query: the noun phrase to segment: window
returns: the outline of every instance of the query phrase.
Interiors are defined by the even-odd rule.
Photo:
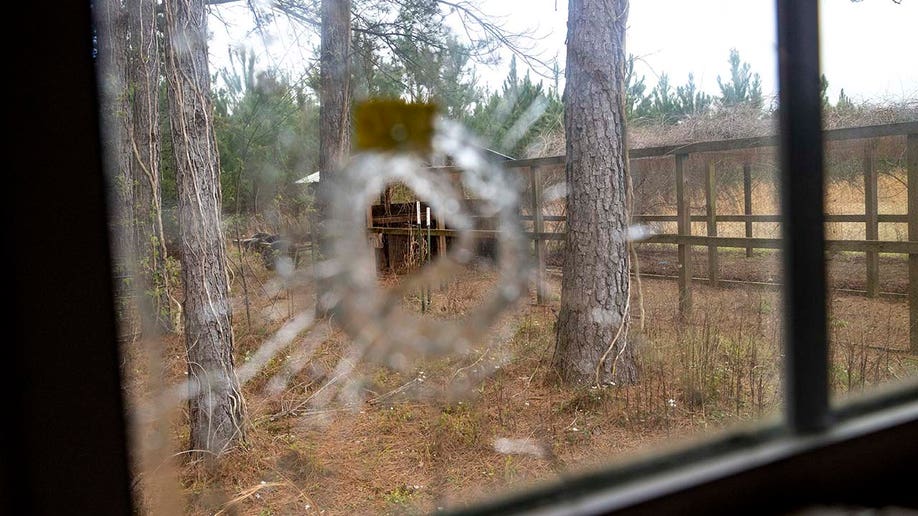
[[[10,501],[26,502],[34,512],[130,512],[132,504],[120,386],[104,208],[90,51],[92,47],[87,6],[72,6],[38,14],[47,21],[46,31],[23,34],[21,42],[33,52],[16,54],[16,68],[26,80],[18,82],[22,128],[11,147],[17,170],[10,222],[15,260],[16,336],[9,393],[14,401],[5,459]],[[907,504],[909,492],[895,485],[914,460],[918,393],[912,384],[834,409],[829,405],[822,199],[823,187],[802,171],[822,170],[823,156],[819,104],[815,3],[779,2],[782,97],[781,156],[785,190],[787,371],[786,422],[752,432],[731,434],[705,446],[649,462],[571,479],[557,486],[481,506],[478,510],[496,512],[551,510],[592,513],[618,509],[653,512],[691,508],[703,510],[786,510],[810,503]],[[914,152],[907,158],[914,172]],[[57,142],[52,152],[47,142]]]

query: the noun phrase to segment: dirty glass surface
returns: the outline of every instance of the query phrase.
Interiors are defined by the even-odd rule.
[[[780,419],[782,364],[779,175],[777,159],[775,16],[772,2],[608,2],[600,13],[585,2],[359,0],[318,2],[153,2],[102,2],[97,10],[99,72],[116,262],[122,367],[131,433],[135,499],[143,512],[177,514],[295,514],[413,513],[452,509],[676,446],[725,429]],[[864,251],[829,248],[833,389],[843,393],[915,373],[908,343],[905,255],[879,252],[879,296],[863,296]],[[906,242],[906,131],[877,138],[846,135],[828,143],[827,213],[860,217],[867,155],[878,175],[880,240]],[[828,85],[827,129],[915,121],[915,77],[900,77],[911,88],[885,104],[872,97],[874,85]],[[861,218],[829,223],[828,239],[871,239]],[[825,9],[839,18],[861,9],[886,20],[898,9],[844,2]],[[827,78],[848,72],[825,57]],[[322,38],[338,65],[321,61]],[[842,38],[824,33],[825,53]],[[322,101],[337,108],[322,116]]]

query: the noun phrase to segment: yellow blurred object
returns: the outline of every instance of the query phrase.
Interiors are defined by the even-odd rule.
[[[411,103],[394,100],[371,100],[360,103],[355,107],[354,114],[356,141],[356,150],[361,151],[371,150],[384,151],[417,152],[424,155],[430,152],[433,133],[433,120],[437,109],[435,104]]]

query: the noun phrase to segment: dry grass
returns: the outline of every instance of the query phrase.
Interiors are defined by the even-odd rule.
[[[640,381],[632,386],[598,388],[562,386],[550,369],[556,315],[560,298],[558,277],[549,275],[545,307],[524,303],[508,312],[485,341],[474,343],[469,351],[452,357],[422,360],[399,372],[378,364],[359,363],[344,379],[336,368],[347,358],[350,340],[329,321],[320,321],[302,332],[243,386],[250,416],[247,442],[226,454],[215,468],[187,461],[187,414],[175,388],[185,379],[184,339],[180,336],[124,344],[125,386],[134,429],[135,492],[144,512],[174,514],[381,514],[414,513],[464,505],[511,490],[522,489],[574,472],[602,466],[730,426],[757,422],[780,415],[781,305],[777,291],[762,289],[717,289],[695,284],[695,313],[686,322],[678,316],[676,282],[644,278],[643,291],[646,316],[644,330],[632,329],[628,343],[638,347]],[[918,358],[907,353],[908,308],[904,299],[871,299],[835,294],[830,308],[831,380],[835,400],[862,389],[918,374]],[[308,283],[283,282],[264,269],[260,260],[238,255],[234,246],[230,251],[237,367],[251,361],[260,347],[298,312],[312,310],[314,294]],[[432,309],[426,317],[461,318],[493,289],[496,272],[484,261],[432,288]],[[739,252],[721,251],[722,278],[776,282],[781,276],[777,253],[760,251],[749,260]],[[828,188],[829,213],[863,213],[863,187],[852,181],[833,181]],[[861,289],[864,267],[860,254],[833,255],[830,266],[832,285]],[[676,272],[672,246],[640,246],[641,271],[671,275]],[[900,174],[894,167],[880,177],[881,213],[896,213],[906,202]],[[674,213],[673,197],[664,184],[642,183],[645,213]],[[756,213],[777,213],[776,193],[766,171],[756,176],[753,201]],[[901,257],[881,257],[882,290],[900,292],[907,281]],[[726,178],[718,188],[719,213],[742,213],[741,187]],[[863,224],[830,224],[829,238],[863,238]],[[701,247],[695,249],[695,275],[706,276],[706,254]],[[777,225],[757,223],[754,236],[777,237]],[[880,239],[903,239],[895,224],[882,224]],[[719,224],[720,235],[742,236],[742,224]],[[409,293],[401,301],[406,308],[420,312],[420,297]],[[517,454],[496,451],[497,439],[517,444]],[[690,194],[694,213],[703,214],[703,199],[698,190]],[[251,323],[245,316],[242,277],[246,279]],[[401,276],[380,276],[383,288],[401,282]],[[357,389],[355,397],[338,390],[348,379]],[[418,245],[407,263],[418,266]],[[675,227],[660,223],[657,230],[674,233]],[[702,222],[692,227],[695,234],[706,233]],[[720,164],[726,172],[737,163],[727,160]],[[262,228],[264,220],[247,229]]]
[[[775,110],[769,113],[744,105],[728,108],[721,108],[707,114],[688,117],[676,124],[661,124],[646,120],[631,120],[628,129],[629,148],[634,149],[668,145],[764,136],[775,134],[779,128]],[[846,109],[830,109],[825,111],[823,118],[823,128],[833,129],[918,121],[918,102],[914,99],[899,99],[865,103]],[[565,153],[565,139],[562,125],[557,125],[552,131],[539,135],[527,150],[525,158],[560,155]]]
[[[332,373],[347,349],[348,338],[325,323],[304,333],[244,387],[251,415],[247,444],[228,453],[215,470],[182,461],[186,456],[167,457],[183,447],[188,437],[180,403],[159,426],[145,425],[135,450],[146,457],[136,490],[149,512],[162,512],[164,507],[195,514],[231,513],[250,514],[369,514],[412,513],[464,505],[499,492],[525,488],[569,472],[595,467],[706,432],[775,415],[779,410],[780,350],[780,303],[776,293],[764,291],[719,290],[696,286],[696,314],[685,324],[676,315],[676,284],[670,281],[644,280],[646,328],[631,333],[631,342],[639,348],[641,381],[632,387],[569,388],[558,384],[549,367],[554,338],[553,325],[559,297],[558,279],[550,279],[546,306],[522,305],[507,315],[493,333],[499,337],[476,345],[467,355],[419,362],[408,372],[396,372],[380,365],[362,364],[352,373],[362,379],[362,402],[355,405],[343,397],[317,407],[305,403],[334,380]],[[833,386],[839,394],[917,373],[915,357],[883,348],[903,349],[907,340],[905,303],[838,296],[832,302]],[[310,291],[272,290],[268,272],[255,267],[247,272],[253,285],[252,311],[260,314],[252,328],[236,316],[237,364],[243,363],[286,318],[273,316],[278,305],[308,310]],[[492,287],[495,275],[485,266],[480,266],[434,290],[432,317],[460,317]],[[132,408],[149,399],[155,384],[135,354],[126,357]],[[181,337],[165,338],[164,382],[171,385],[185,378]],[[273,390],[271,380],[305,349],[311,350],[309,363],[290,378],[284,390]],[[524,440],[542,452],[526,454],[496,453],[496,438]],[[405,298],[405,305],[417,309],[417,300]],[[399,281],[391,276],[380,279],[384,284]]]

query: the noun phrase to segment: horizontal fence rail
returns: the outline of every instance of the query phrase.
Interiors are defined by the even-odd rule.
[[[883,253],[908,255],[908,288],[911,353],[918,353],[918,121],[830,130],[823,133],[824,141],[866,140],[861,165],[864,181],[864,214],[825,214],[826,223],[864,223],[866,240],[826,240],[826,251],[866,253],[866,296],[879,296],[879,255]],[[696,154],[739,151],[778,146],[778,136],[758,137],[633,149],[628,152],[630,160],[673,157],[673,178],[675,182],[676,214],[638,214],[631,217],[634,222],[668,222],[677,224],[677,234],[652,234],[639,243],[677,245],[678,251],[680,309],[686,317],[692,310],[692,259],[691,246],[707,247],[708,256],[708,283],[715,286],[720,282],[718,248],[745,248],[747,257],[751,257],[754,249],[781,249],[782,239],[753,237],[753,223],[782,223],[782,216],[775,214],[754,214],[752,203],[752,169],[750,158],[744,158],[742,166],[743,186],[743,214],[717,214],[716,176],[718,172],[711,158],[705,158],[703,180],[705,214],[691,214],[687,196],[688,186],[685,170],[689,155]],[[546,242],[565,240],[565,231],[545,231],[545,223],[566,223],[565,215],[544,215],[541,175],[546,169],[565,165],[565,155],[501,162],[502,167],[519,172],[531,187],[524,202],[529,212],[519,215],[522,220],[531,223],[532,230],[524,234],[533,241],[537,267],[536,284],[537,302],[542,304],[544,287]],[[874,138],[905,137],[908,211],[904,214],[879,214],[878,181]],[[405,236],[418,233],[410,227],[382,227],[383,224],[411,224],[411,216],[399,216],[374,217],[368,226],[369,232]],[[884,223],[907,224],[907,241],[880,240],[878,227]],[[430,234],[438,238],[438,249],[445,250],[447,237],[455,237],[460,232],[449,228],[438,217],[436,229],[431,229]],[[744,223],[744,237],[718,236],[718,223]],[[469,232],[479,238],[498,238],[499,230],[480,229]],[[706,223],[704,235],[692,235],[692,223]],[[431,167],[436,172],[451,174],[461,172],[457,167]]]
[[[781,223],[781,215],[756,214],[752,215],[715,215],[716,222],[762,222]],[[826,222],[841,223],[863,223],[869,220],[866,215],[852,214],[826,214],[825,218]],[[632,220],[638,222],[678,222],[678,215],[664,215],[648,214],[632,216]],[[877,222],[882,223],[907,223],[909,217],[905,214],[882,214],[877,216]],[[542,221],[561,222],[566,221],[566,216],[558,216],[542,215]],[[705,215],[691,215],[691,222],[704,222],[710,219]],[[529,221],[534,220],[534,216],[525,214],[520,216],[520,220]]]
[[[782,240],[778,238],[761,238],[727,237],[696,235],[658,234],[642,239],[637,243],[648,243],[699,246],[712,246],[726,248],[780,249]],[[830,251],[851,252],[862,252],[873,251],[892,254],[918,254],[918,241],[826,240],[826,249]],[[430,236],[458,237],[461,233],[468,234],[478,238],[498,238],[502,230],[468,230],[462,231],[454,229],[430,229]],[[417,236],[419,231],[415,228],[374,227],[367,228],[369,232],[393,235]],[[524,235],[531,240],[562,241],[566,238],[565,232],[541,232],[523,231]],[[428,234],[425,228],[424,235]]]
[[[672,145],[642,148],[629,150],[629,159],[636,159],[660,157],[709,152],[720,152],[744,150],[778,146],[778,136],[764,136],[759,137],[714,141],[693,143],[682,145]],[[903,136],[911,134],[918,134],[918,122],[904,122],[900,123],[829,130],[824,131],[824,141],[839,141],[898,136]],[[552,156],[538,158],[515,160],[502,163],[506,168],[540,167],[556,166],[565,164],[565,156]]]

